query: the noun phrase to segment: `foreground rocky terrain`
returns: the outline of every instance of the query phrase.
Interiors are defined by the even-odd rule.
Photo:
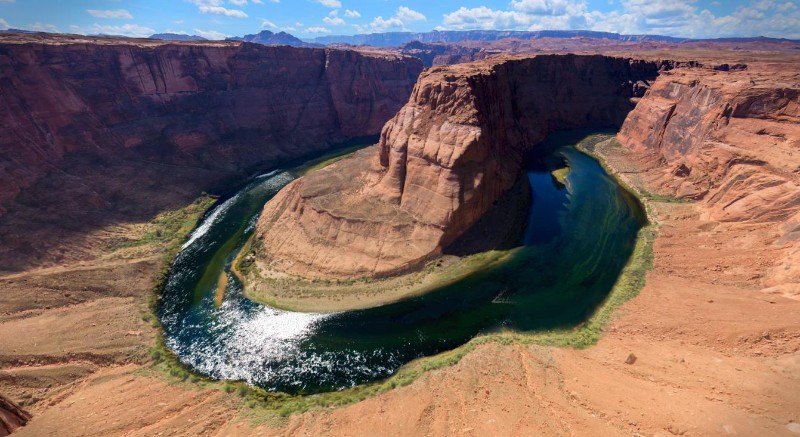
[[[176,379],[149,364],[147,352],[157,332],[145,317],[146,300],[168,241],[141,239],[162,225],[144,222],[109,222],[84,238],[58,241],[54,248],[65,253],[61,263],[21,270],[0,277],[4,295],[0,309],[0,385],[2,393],[34,415],[18,435],[263,435],[363,435],[380,430],[387,435],[431,434],[440,435],[797,435],[800,431],[800,302],[797,298],[797,234],[798,132],[799,57],[784,54],[692,51],[670,54],[673,58],[701,60],[710,64],[747,63],[746,70],[726,72],[694,68],[662,73],[623,124],[618,143],[596,150],[619,175],[642,191],[659,226],[654,249],[654,267],[641,294],[621,308],[595,347],[579,350],[523,345],[488,344],[478,347],[453,366],[429,372],[410,385],[343,408],[314,410],[282,419],[251,412],[235,393]],[[140,246],[115,248],[95,243],[108,237],[143,242]],[[183,217],[190,223],[204,208],[200,203]],[[83,258],[65,256],[80,248]]]

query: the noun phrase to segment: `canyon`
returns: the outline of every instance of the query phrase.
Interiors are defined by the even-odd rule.
[[[300,117],[307,129],[252,134],[251,114],[226,107],[210,119],[241,120],[242,127],[215,126],[197,108],[199,123],[160,103],[177,97],[158,96],[156,107],[171,117],[158,134],[143,128],[153,97],[140,95],[145,75],[134,74],[134,88],[106,61],[99,61],[125,93],[132,92],[143,105],[130,110],[144,117],[95,128],[97,121],[123,116],[100,104],[90,118],[78,116],[92,105],[78,104],[71,93],[49,102],[76,118],[65,121],[42,105],[29,116],[44,118],[11,132],[30,141],[5,139],[0,150],[13,154],[0,175],[15,174],[4,188],[3,243],[3,300],[0,309],[0,378],[3,394],[34,414],[18,435],[168,434],[361,435],[380,429],[389,434],[795,435],[800,427],[800,337],[799,206],[800,132],[798,55],[790,53],[691,50],[640,54],[622,50],[583,49],[604,56],[516,57],[428,69],[408,100],[419,62],[396,57],[344,54],[407,75],[386,88],[378,82],[355,107],[346,132],[334,122],[324,127]],[[151,363],[150,349],[159,331],[141,315],[168,244],[159,240],[134,247],[111,248],[113,242],[138,238],[154,229],[148,222],[162,212],[189,203],[201,190],[351,137],[375,133],[399,110],[380,135],[380,144],[295,182],[264,210],[259,233],[287,259],[324,243],[311,239],[298,249],[281,245],[266,220],[278,219],[288,232],[317,234],[355,256],[368,256],[369,241],[337,237],[357,219],[388,215],[372,229],[356,222],[356,230],[372,239],[382,231],[386,238],[417,237],[420,246],[358,271],[351,260],[314,257],[312,263],[270,266],[309,276],[320,267],[329,276],[389,274],[407,269],[456,240],[513,182],[517,155],[555,128],[590,126],[620,126],[617,139],[599,145],[591,151],[645,200],[658,231],[653,250],[653,268],[641,293],[614,314],[596,345],[583,350],[504,341],[478,345],[452,365],[426,372],[411,383],[348,406],[315,409],[286,418],[251,420],[261,413],[219,386],[176,379]],[[166,44],[136,41],[129,50],[150,53],[160,62],[185,51],[219,59],[241,52],[292,54],[287,48],[255,48],[239,43]],[[99,39],[72,45],[62,40],[2,49],[33,57],[36,51],[76,53],[65,65],[74,65],[94,50],[117,57],[119,41]],[[5,57],[3,98],[32,77],[45,82],[56,73],[14,74]],[[379,89],[396,89],[381,118],[360,119]],[[293,51],[320,74],[331,51]],[[233,102],[226,80],[223,91],[195,96],[180,108],[218,99]],[[165,126],[203,132],[210,140],[193,143]],[[87,228],[81,223],[109,208],[119,210]],[[352,204],[344,211],[331,201],[339,191]],[[93,136],[78,135],[64,127],[79,122]],[[50,98],[48,89],[29,90],[22,97]],[[690,60],[667,71],[660,59]],[[555,91],[535,82],[565,80]],[[576,67],[571,73],[552,74],[567,62]],[[275,147],[255,150],[251,137]],[[739,69],[710,68],[723,64],[747,64]],[[45,83],[61,91],[70,80]],[[606,94],[596,101],[590,82]],[[109,157],[117,152],[125,155],[124,165]],[[168,83],[153,79],[151,93]],[[79,140],[57,144],[49,136]],[[16,114],[3,125],[19,126]],[[314,210],[332,213],[323,222]],[[305,146],[283,151],[278,144]]]
[[[156,212],[190,202],[203,191],[214,191],[261,168],[329,149],[352,138],[378,135],[383,124],[403,105],[423,65],[416,59],[392,54],[371,54],[323,49],[308,50],[231,42],[195,42],[169,43],[153,40],[125,42],[109,38],[49,37],[0,34],[0,91],[3,101],[0,118],[4,128],[0,136],[0,235],[4,270],[19,270],[29,264],[52,265],[67,256],[81,257],[81,253],[59,254],[59,248],[43,246],[41,223],[51,221],[52,240],[64,231],[74,236],[73,230],[102,227],[109,213],[118,215],[109,220],[152,217]],[[33,220],[40,236],[33,239],[24,231]],[[37,211],[37,205],[44,205],[56,215],[52,218]],[[162,193],[167,186],[171,194]]]

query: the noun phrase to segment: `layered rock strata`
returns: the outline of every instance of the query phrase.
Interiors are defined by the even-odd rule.
[[[658,73],[658,63],[602,56],[551,55],[431,68],[421,76],[408,103],[384,126],[379,145],[292,183],[266,205],[256,232],[263,255],[259,263],[263,270],[272,270],[307,277],[331,278],[390,275],[411,269],[438,255],[483,216],[512,187],[520,172],[523,151],[544,139],[552,130],[591,127],[618,127]]]
[[[385,122],[404,104],[423,65],[416,59],[392,55],[371,55],[348,51],[272,47],[243,43],[169,43],[153,41],[102,40],[73,43],[67,39],[52,38],[42,42],[17,43],[10,35],[0,40],[0,125],[0,214],[17,195],[49,172],[66,170],[61,163],[65,156],[79,154],[201,168],[230,173],[258,165],[319,151],[352,137],[377,135]]]
[[[634,152],[641,163],[635,171],[644,173],[650,188],[664,196],[695,201],[700,212],[699,220],[706,222],[709,229],[719,225],[717,232],[748,230],[750,238],[740,244],[755,247],[765,243],[770,257],[756,260],[762,273],[751,274],[746,283],[772,291],[796,295],[800,287],[800,188],[800,82],[795,71],[762,65],[757,71],[683,69],[663,74],[627,118],[618,136],[621,143]],[[720,266],[737,264],[720,258]],[[770,236],[761,235],[768,228]]]
[[[109,242],[100,242],[93,236],[111,224],[150,221],[158,213],[184,206],[205,191],[216,192],[261,168],[273,167],[285,161],[320,152],[355,137],[379,135],[381,128],[407,100],[423,65],[417,59],[393,54],[366,54],[348,51],[265,46],[239,42],[178,42],[70,36],[0,34],[0,175],[0,271],[15,271],[30,265],[49,265],[71,259],[82,259]]]

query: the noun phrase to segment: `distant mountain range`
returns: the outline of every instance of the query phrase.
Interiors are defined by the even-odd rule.
[[[305,42],[294,36],[285,32],[274,33],[266,30],[255,34],[250,34],[239,37],[231,37],[225,39],[231,41],[241,41],[261,44],[266,45],[284,45],[298,47],[317,47],[321,48],[325,46],[319,43]],[[150,36],[151,39],[156,39],[174,41],[204,41],[208,39],[197,35],[192,35],[172,33],[155,34]]]
[[[334,35],[318,37],[308,41],[323,44],[338,44],[367,45],[381,47],[391,47],[400,46],[413,41],[418,41],[424,43],[454,43],[464,41],[493,41],[508,38],[514,38],[526,40],[544,38],[587,38],[604,39],[625,42],[633,42],[652,41],[678,43],[700,40],[656,35],[625,35],[616,33],[578,30],[509,31],[482,30],[472,30],[468,31],[435,31],[418,33],[406,32],[395,32],[351,35]],[[710,39],[706,41],[735,42],[768,41],[784,41],[799,42],[794,40],[759,37],[751,38],[730,38]]]
[[[161,33],[159,34],[154,34],[149,37],[151,39],[156,39],[174,41],[204,41],[208,39],[197,35],[192,35],[172,33]]]
[[[648,41],[681,42],[688,39],[653,35],[623,35],[615,33],[576,30],[572,31],[547,30],[543,31],[509,31],[474,30],[470,31],[435,31],[418,33],[402,32],[375,33],[371,34],[321,36],[313,39],[313,42],[324,44],[343,43],[355,45],[367,45],[383,47],[398,46],[414,41],[426,43],[452,43],[464,41],[493,41],[508,38],[528,39],[551,38],[570,38],[579,37],[605,39],[620,41]]]
[[[484,30],[412,32],[393,32],[351,35],[331,35],[302,40],[286,32],[273,32],[265,30],[255,34],[250,34],[239,37],[230,37],[225,40],[241,41],[269,45],[285,45],[298,47],[322,48],[328,45],[335,44],[365,45],[379,47],[400,47],[410,42],[418,42],[427,44],[438,43],[456,43],[466,41],[495,41],[507,38],[526,40],[545,38],[590,38],[624,42],[639,42],[650,41],[675,43],[705,41],[737,43],[758,42],[781,42],[800,43],[800,40],[763,37],[733,37],[710,39],[700,39],[680,38],[657,35],[627,35],[615,33],[579,30],[508,31]],[[205,41],[209,39],[197,35],[171,33],[157,33],[148,38],[172,41]],[[17,29],[0,30],[0,33],[41,33],[39,32]],[[115,36],[113,35],[89,35],[93,36]]]
[[[266,30],[255,34],[246,35],[242,37],[237,37],[227,38],[227,40],[232,40],[256,43],[267,45],[285,45],[299,47],[324,48],[324,44],[309,42],[305,42],[294,36],[285,32],[274,33]]]
[[[32,31],[20,29],[8,28],[10,29],[0,30],[0,33],[23,33],[28,34],[39,33],[36,31]]]

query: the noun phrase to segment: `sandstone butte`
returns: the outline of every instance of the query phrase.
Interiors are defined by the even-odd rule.
[[[202,191],[216,189],[261,168],[275,167],[278,163],[326,150],[351,138],[378,135],[382,126],[406,101],[423,65],[419,60],[401,55],[322,49],[305,49],[234,42],[179,42],[37,35],[1,34],[0,39],[0,126],[0,218],[6,215],[0,234],[5,243],[0,253],[8,255],[0,270],[20,269],[36,259],[52,259],[56,251],[47,242],[62,237],[61,230],[103,226],[98,216],[117,211],[127,217],[146,216],[184,204]],[[34,205],[49,205],[50,214],[29,210]],[[47,237],[42,225],[52,219],[55,230]]]
[[[274,270],[302,277],[327,278],[381,277],[406,272],[437,256],[483,216],[518,179],[524,150],[540,142],[555,129],[620,126],[663,66],[657,62],[605,56],[546,55],[529,58],[430,68],[420,78],[407,104],[384,126],[378,146],[291,183],[265,206],[256,233],[263,246],[259,263],[263,270]]]

